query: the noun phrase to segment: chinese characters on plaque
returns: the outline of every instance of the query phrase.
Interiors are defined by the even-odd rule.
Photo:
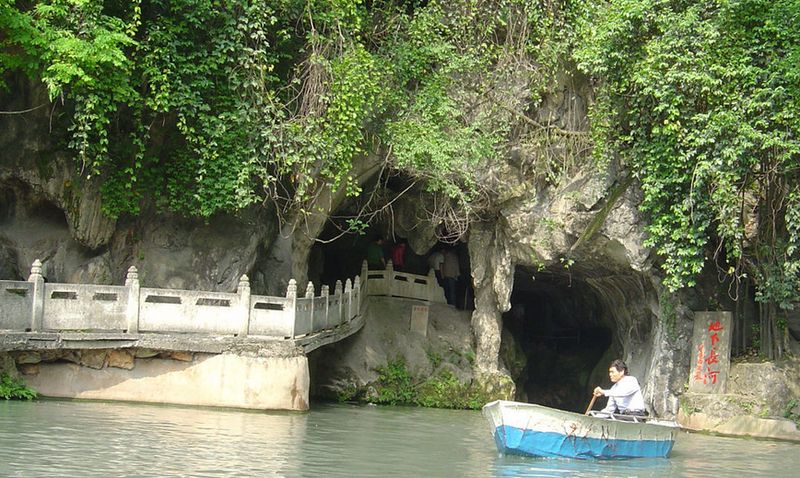
[[[694,327],[692,344],[693,350],[689,387],[689,392],[708,393],[725,393],[726,384],[730,365],[730,349],[732,333],[732,312],[694,312]]]
[[[429,306],[421,306],[416,305],[412,306],[409,329],[423,336],[427,336],[427,331],[429,316]]]

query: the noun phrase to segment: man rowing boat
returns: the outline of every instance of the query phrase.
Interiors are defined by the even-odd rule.
[[[609,365],[609,378],[613,382],[613,386],[609,389],[603,389],[599,386],[594,389],[593,394],[596,397],[604,396],[608,397],[608,402],[605,408],[600,411],[604,413],[618,413],[639,416],[643,416],[647,415],[643,398],[638,381],[635,377],[628,375],[628,367],[622,360],[616,359]]]

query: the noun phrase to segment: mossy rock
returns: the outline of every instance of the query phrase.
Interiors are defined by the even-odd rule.
[[[482,373],[477,376],[475,382],[481,391],[482,395],[486,397],[487,402],[495,400],[513,400],[515,395],[516,387],[512,378],[505,374],[498,372],[494,373]]]

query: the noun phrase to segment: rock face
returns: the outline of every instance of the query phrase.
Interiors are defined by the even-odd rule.
[[[500,357],[501,331],[508,320],[522,322],[516,337],[525,341],[525,334],[560,336],[557,329],[575,331],[601,328],[612,332],[606,351],[583,365],[589,368],[582,379],[586,395],[593,386],[605,383],[607,363],[614,358],[623,358],[643,384],[654,412],[668,416],[678,412],[676,395],[686,374],[683,364],[688,364],[686,353],[691,320],[688,310],[680,307],[667,331],[660,304],[660,281],[649,249],[643,246],[645,221],[637,208],[642,196],[636,185],[614,161],[602,167],[563,163],[559,182],[552,183],[529,173],[525,166],[534,160],[522,150],[512,160],[486,175],[503,178],[498,185],[502,202],[495,218],[470,229],[468,237],[475,301],[472,323],[477,343],[476,369],[490,375],[508,373]],[[540,111],[551,125],[566,129],[574,136],[586,131],[586,106],[592,93],[578,82],[577,86],[565,86],[546,98]],[[565,132],[559,147],[569,147]],[[518,396],[526,396],[527,392],[518,390]]]
[[[0,164],[0,197],[4,198],[3,205],[0,209],[0,216],[34,217],[43,220],[63,221],[70,235],[80,246],[90,249],[96,249],[106,244],[114,231],[116,221],[103,214],[96,182],[84,180],[67,159],[67,154],[58,143],[57,135],[49,134],[53,124],[49,108],[41,108],[23,116],[13,115],[0,117],[0,150],[3,154]],[[2,104],[4,110],[24,110],[32,104],[48,104],[47,95],[42,84],[25,84],[20,79],[20,84],[14,85],[19,93]]]
[[[659,283],[648,249],[643,247],[643,219],[636,209],[640,196],[635,184],[623,176],[613,162],[602,169],[569,163],[569,145],[555,143],[551,152],[520,148],[506,161],[487,171],[485,180],[497,186],[500,207],[492,219],[476,224],[461,239],[467,243],[475,307],[469,323],[476,350],[470,367],[455,366],[454,373],[466,381],[474,377],[500,396],[525,396],[520,376],[516,385],[500,352],[505,321],[513,304],[535,310],[542,301],[552,304],[544,319],[531,312],[522,319],[567,328],[604,327],[614,332],[606,356],[595,357],[581,377],[586,386],[604,381],[606,361],[619,355],[630,362],[632,372],[641,378],[654,411],[664,415],[677,412],[677,395],[689,364],[684,331],[692,326],[688,312],[679,314],[668,331],[661,317]],[[25,118],[3,116],[0,143],[6,153],[0,162],[0,270],[7,279],[24,279],[35,258],[43,260],[45,277],[49,282],[122,283],[128,266],[137,266],[143,286],[232,291],[243,273],[253,278],[253,292],[283,295],[287,277],[319,266],[320,257],[307,267],[309,241],[280,234],[271,219],[256,211],[237,217],[214,217],[206,223],[147,211],[140,217],[115,220],[103,215],[96,183],[82,177],[55,143],[47,143],[47,113],[44,108]],[[592,95],[585,83],[558,88],[540,104],[539,121],[576,134],[586,130],[586,105]],[[422,256],[436,243],[435,226],[419,215],[419,202],[426,200],[425,192],[396,203],[396,232],[408,239],[411,249]],[[378,342],[356,355],[363,365],[357,375],[359,384],[369,382],[379,361],[397,353],[406,356],[419,374],[432,373],[411,341],[402,346]],[[549,181],[540,174],[542,154],[562,170],[560,182]],[[24,88],[32,97],[24,101],[44,100],[43,90]],[[534,350],[523,347],[520,363],[536,359]],[[311,235],[320,233],[322,222],[318,221]],[[10,103],[8,109],[21,109],[25,105]]]
[[[47,281],[121,284],[129,266],[136,265],[145,286],[184,288],[218,291],[234,291],[242,274],[251,273],[258,256],[270,247],[278,233],[273,218],[263,213],[247,212],[237,217],[215,217],[206,222],[146,211],[138,218],[113,219],[103,212],[98,180],[82,173],[51,129],[64,131],[67,127],[58,123],[60,115],[56,107],[52,113],[49,108],[40,108],[24,115],[0,115],[0,275],[1,279],[25,279],[35,258],[44,263],[43,273]],[[11,86],[18,94],[0,97],[0,106],[7,111],[23,110],[37,104],[49,104],[44,86],[13,78],[18,83]],[[288,281],[288,277],[273,276],[264,281],[263,288]]]
[[[369,297],[366,311],[367,319],[361,332],[339,343],[332,344],[315,351],[309,356],[312,378],[312,395],[334,399],[347,399],[359,395],[369,399],[370,388],[374,388],[379,376],[379,369],[398,359],[403,362],[413,381],[420,382],[445,370],[452,374],[462,382],[470,382],[473,378],[474,350],[468,312],[460,311],[443,304],[429,304],[427,325],[423,326],[411,322],[412,307],[424,304],[410,299],[393,299],[381,297]]]
[[[563,331],[608,330],[611,336],[601,352],[583,360],[580,382],[585,397],[593,386],[607,383],[606,368],[611,359],[623,358],[643,384],[652,412],[669,417],[678,412],[678,401],[688,370],[692,316],[684,297],[668,295],[669,311],[664,311],[664,293],[652,253],[645,245],[645,219],[638,209],[642,194],[622,166],[612,161],[601,168],[570,152],[587,139],[587,106],[593,97],[587,83],[564,76],[552,94],[545,97],[538,109],[537,120],[557,133],[546,151],[521,144],[505,162],[490,165],[479,179],[496,194],[497,209],[483,221],[472,225],[460,239],[468,245],[474,307],[471,322],[476,344],[475,373],[480,380],[497,385],[504,382],[507,391],[522,399],[551,391],[552,382],[536,390],[524,390],[525,361],[534,362],[541,357],[529,335],[560,337]],[[393,225],[419,254],[435,242],[434,228],[419,228],[422,219],[411,201],[398,201]],[[508,364],[502,350],[521,350],[516,364]],[[515,333],[503,334],[515,321],[524,322]],[[529,342],[503,347],[504,340]],[[549,176],[542,173],[543,168],[551,171]]]
[[[580,172],[560,189],[545,190],[535,197],[524,197],[508,204],[494,224],[482,224],[470,230],[469,243],[473,285],[475,289],[475,310],[472,321],[477,343],[476,369],[489,374],[503,372],[504,364],[498,362],[503,316],[515,303],[539,308],[542,301],[559,303],[576,314],[563,314],[555,320],[565,328],[603,327],[613,331],[609,355],[591,366],[595,367],[585,385],[606,383],[605,372],[609,360],[618,357],[623,358],[644,385],[648,400],[656,413],[668,416],[677,412],[677,395],[686,376],[691,325],[690,311],[679,307],[673,322],[667,327],[660,309],[660,282],[650,260],[649,251],[643,247],[643,219],[636,208],[640,195],[634,185],[626,181],[618,181],[608,172],[598,175],[586,175]],[[521,319],[529,322],[539,320],[530,312]]]
[[[207,223],[160,215],[139,218],[134,221],[115,221],[111,234],[103,234],[103,242],[90,249],[76,239],[57,204],[49,203],[44,210],[16,211],[0,219],[0,258],[7,258],[2,262],[3,279],[25,279],[28,275],[30,266],[37,257],[43,264],[43,274],[48,282],[111,284],[123,284],[126,270],[135,264],[146,287],[154,287],[224,291],[235,290],[240,277],[252,269],[259,250],[270,243],[275,233],[268,223],[229,218],[216,218]],[[13,196],[17,202],[36,201],[28,196]],[[5,184],[0,179],[0,189]]]
[[[440,336],[449,323],[455,327],[451,338],[437,343],[437,335],[418,341],[390,329],[369,324],[360,335],[338,346],[320,351],[319,388],[351,381],[360,388],[375,380],[375,367],[400,354],[418,376],[437,372],[424,349],[429,346],[444,358],[445,342],[451,342],[461,356],[475,348],[468,366],[458,360],[446,362],[456,376],[465,381],[475,378],[499,396],[527,398],[557,389],[558,383],[535,383],[529,375],[543,355],[581,360],[572,370],[582,400],[593,386],[606,383],[606,366],[612,358],[622,357],[644,386],[646,401],[656,414],[669,417],[678,413],[678,398],[688,375],[692,312],[708,308],[707,291],[688,291],[676,296],[663,291],[655,257],[643,244],[645,219],[638,210],[642,194],[623,166],[612,161],[600,167],[588,160],[587,106],[593,100],[588,80],[564,76],[536,108],[535,120],[555,138],[547,143],[519,144],[504,161],[492,166],[478,180],[497,193],[496,208],[459,237],[468,247],[470,276],[466,287],[475,298],[470,320],[446,318],[466,314],[445,308],[432,310],[432,327]],[[273,219],[262,211],[248,211],[237,217],[215,217],[206,222],[146,210],[141,217],[113,219],[103,215],[97,182],[82,175],[49,132],[49,110],[43,107],[25,116],[0,115],[0,279],[24,279],[34,258],[42,259],[47,281],[122,284],[128,266],[136,265],[143,286],[228,291],[234,290],[242,273],[251,276],[254,294],[283,295],[290,275],[300,279],[323,267],[324,258],[309,253],[328,216],[343,199],[328,190],[323,198],[324,212],[303,229],[281,235]],[[392,230],[407,239],[411,249],[422,257],[436,243],[437,224],[427,223],[418,204],[430,200],[423,191],[397,202]],[[47,101],[41,85],[15,85],[23,94],[4,100],[3,108],[16,111]],[[570,352],[564,347],[588,345],[580,331],[608,331],[591,353]],[[557,360],[540,368],[564,376]],[[127,357],[115,357],[114,364],[125,369],[130,362]],[[322,366],[336,357],[336,368]],[[364,161],[363,170],[373,168],[372,161]]]
[[[771,362],[759,363],[733,363],[729,374],[727,394],[713,394],[687,393],[682,396],[678,419],[680,424],[687,428],[731,435],[762,437],[800,441],[800,432],[797,428],[797,422],[800,417],[800,362],[796,359],[777,364]]]

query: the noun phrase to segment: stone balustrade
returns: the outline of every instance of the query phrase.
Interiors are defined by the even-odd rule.
[[[0,331],[13,332],[88,331],[107,331],[133,333],[151,333],[200,334],[241,337],[293,339],[337,327],[352,320],[361,313],[362,298],[366,295],[401,297],[445,304],[443,292],[432,272],[426,276],[394,271],[391,260],[385,270],[368,270],[364,262],[361,276],[337,282],[332,293],[327,286],[322,286],[317,296],[313,282],[309,282],[303,294],[298,294],[296,280],[290,280],[285,298],[251,294],[248,277],[243,274],[235,293],[151,288],[141,287],[136,267],[130,266],[124,286],[107,285],[47,283],[42,276],[40,260],[35,260],[28,281],[0,280]]]
[[[315,297],[313,283],[309,284],[304,296],[298,298],[296,282],[290,279],[285,298],[251,294],[249,280],[243,274],[235,293],[150,288],[140,287],[137,268],[130,266],[124,286],[46,283],[41,273],[41,261],[35,260],[28,281],[0,280],[0,331],[29,332],[58,331],[114,331],[132,333],[187,333],[247,337],[295,338],[335,327],[350,321],[359,314],[362,296],[360,278],[337,283],[332,295],[324,285],[319,296]]]
[[[373,296],[387,296],[422,300],[433,303],[447,303],[442,287],[438,283],[434,271],[430,270],[428,275],[420,275],[395,271],[392,261],[388,261],[385,270],[367,270],[366,261],[362,267],[362,277],[366,278],[365,282],[369,283],[366,294]]]

